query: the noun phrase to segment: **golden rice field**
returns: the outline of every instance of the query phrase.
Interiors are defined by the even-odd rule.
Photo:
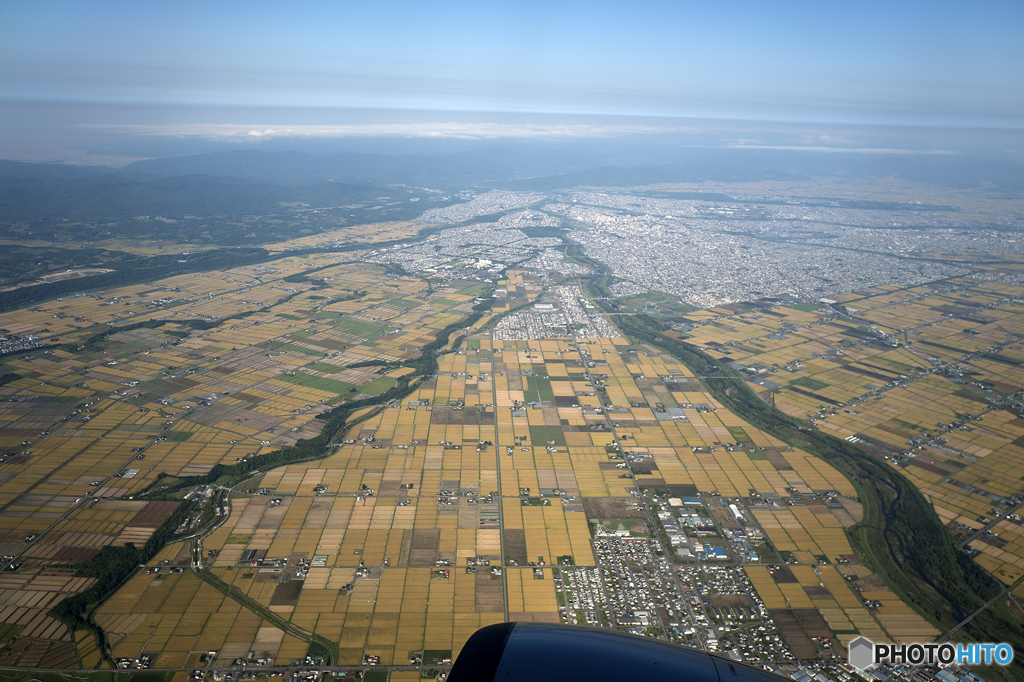
[[[411,651],[458,651],[476,628],[505,620],[560,621],[554,566],[567,557],[577,566],[594,566],[592,509],[629,502],[638,490],[672,490],[675,495],[727,498],[744,507],[772,562],[745,561],[743,569],[769,610],[816,609],[843,645],[857,636],[916,642],[939,634],[854,557],[846,531],[860,516],[854,485],[828,463],[776,439],[723,408],[680,361],[624,339],[494,341],[484,319],[439,359],[439,370],[399,403],[372,410],[324,458],[263,471],[233,495],[225,520],[201,544],[211,575],[246,599],[240,602],[191,572],[189,545],[171,543],[97,610],[114,657],[156,656],[156,667],[191,668],[207,650],[225,664],[249,654],[287,661],[305,656],[309,643],[276,625],[282,622],[333,641],[345,666],[379,655],[381,664],[406,664]],[[19,551],[36,534],[19,573],[0,580],[0,622],[24,622],[34,636],[72,643],[84,665],[100,658],[91,638],[64,629],[44,613],[58,599],[88,587],[62,565],[89,558],[107,544],[144,543],[171,509],[132,499],[161,476],[191,476],[319,434],[318,413],[349,400],[382,394],[414,370],[392,365],[416,358],[438,331],[465,318],[486,285],[470,280],[440,283],[390,274],[350,253],[290,256],[262,265],[182,276],[9,313],[4,328],[50,341],[80,343],[103,330],[110,336],[78,351],[42,350],[4,359],[4,371],[20,377],[0,387],[0,545]],[[1020,492],[1010,475],[1022,469],[1019,417],[988,399],[1020,389],[1018,333],[1024,334],[1024,307],[1009,300],[1024,288],[964,278],[953,288],[884,289],[840,298],[851,318],[806,306],[754,310],[735,306],[692,312],[680,334],[719,358],[753,370],[750,384],[783,411],[879,449],[906,450],[908,440],[970,413],[981,418],[931,444],[904,470],[952,527],[982,528],[995,499]],[[1010,586],[1024,576],[1024,541],[1019,521],[1005,518],[972,543],[982,564]],[[490,311],[494,316],[542,294],[543,285],[528,271],[512,271],[499,283],[509,294]],[[631,480],[616,465],[616,447],[643,454],[645,464]],[[413,234],[415,225],[377,225],[364,236],[369,243]],[[337,235],[326,233],[300,240],[305,247],[328,245]],[[964,372],[932,372],[938,361],[955,361]],[[287,282],[285,277],[315,269],[315,281]],[[144,320],[163,325],[118,330]],[[873,341],[896,338],[898,348]]]
[[[939,515],[959,538],[967,538],[980,564],[1009,586],[1024,576],[1024,549],[1019,542],[1022,526],[1019,517],[1006,518],[989,527],[997,514],[1013,513],[1022,490],[1018,472],[1024,468],[1023,426],[1012,396],[1024,388],[1024,346],[1024,305],[1018,302],[1024,288],[982,278],[959,278],[940,286],[888,287],[837,297],[849,317],[835,317],[835,310],[823,305],[813,312],[776,308],[771,315],[729,307],[690,315],[693,326],[684,330],[690,342],[751,371],[750,385],[788,415],[814,419],[818,427],[884,454],[914,453],[900,468],[929,497]],[[873,342],[884,337],[890,344]]]

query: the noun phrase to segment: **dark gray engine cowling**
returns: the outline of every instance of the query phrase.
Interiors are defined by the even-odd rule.
[[[540,682],[547,680],[562,682],[592,682],[596,680],[634,680],[646,682],[779,682],[786,678],[701,651],[656,640],[613,631],[564,625],[520,622],[491,625],[480,629],[469,639],[459,655],[448,678],[448,682]]]

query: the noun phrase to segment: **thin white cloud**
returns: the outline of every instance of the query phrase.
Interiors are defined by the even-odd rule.
[[[839,147],[824,146],[772,145],[760,145],[732,144],[725,148],[741,149],[776,150],[833,153],[878,154],[909,155],[955,155],[959,152],[948,150],[924,150],[893,148]]]
[[[247,141],[280,138],[322,138],[379,137],[481,139],[516,138],[592,138],[642,134],[656,134],[693,132],[689,127],[612,124],[527,124],[443,122],[439,123],[396,123],[341,125],[309,125],[279,126],[228,124],[87,125],[92,129],[143,136],[172,137],[196,137],[221,141]]]

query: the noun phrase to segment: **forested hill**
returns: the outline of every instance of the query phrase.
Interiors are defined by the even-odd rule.
[[[50,163],[34,163],[13,161],[0,159],[0,178],[14,177],[23,178],[34,178],[59,179],[94,177],[100,175],[108,175],[116,171],[109,166],[84,166]]]
[[[294,202],[327,207],[355,204],[404,201],[409,210],[399,215],[388,215],[392,219],[412,218],[424,209],[407,201],[421,195],[407,189],[363,184],[359,185],[325,182],[312,185],[281,185],[235,178],[189,175],[149,180],[142,180],[116,175],[103,175],[87,177],[17,177],[0,175],[0,220],[11,222],[45,220],[110,221],[141,215],[157,215],[170,218],[217,215],[262,215],[285,212],[281,203]]]

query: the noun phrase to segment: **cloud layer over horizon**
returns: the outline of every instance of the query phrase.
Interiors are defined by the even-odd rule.
[[[536,2],[341,3],[319,0],[288,9],[276,2],[203,3],[192,0],[160,5],[113,0],[11,0],[0,5],[0,101],[90,102],[259,106],[369,107],[429,110],[721,117],[770,120],[1006,126],[1024,126],[1024,4],[1008,0],[971,4],[941,0],[894,3],[870,0],[854,5],[801,1],[779,4],[742,0],[727,4],[641,0],[628,4],[603,1]]]

